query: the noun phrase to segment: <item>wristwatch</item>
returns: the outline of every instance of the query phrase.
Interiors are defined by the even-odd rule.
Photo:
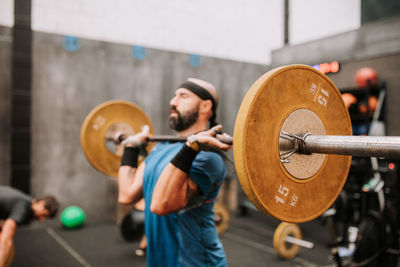
[[[191,136],[187,137],[187,142],[189,142],[189,145],[193,150],[198,151],[199,151],[199,144],[198,144],[196,135],[189,135]]]

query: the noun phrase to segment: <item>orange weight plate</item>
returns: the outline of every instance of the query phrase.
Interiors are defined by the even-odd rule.
[[[224,233],[227,229],[229,225],[230,218],[230,214],[228,208],[223,204],[219,202],[215,202],[214,207],[214,214],[215,214],[214,218],[214,222],[216,226],[218,234],[220,234]]]
[[[153,134],[153,127],[151,121],[143,111],[136,105],[128,101],[116,100],[112,100],[103,103],[94,108],[87,116],[84,121],[81,131],[81,145],[85,155],[94,168],[107,175],[117,177],[122,155],[123,149],[122,145],[117,145],[111,140],[117,133],[132,134],[142,131],[143,126],[148,125],[150,134]],[[151,149],[151,143],[146,148],[148,153]]]
[[[286,161],[282,161],[279,149],[279,140],[283,132],[290,132],[294,134],[308,133],[332,135],[352,135],[350,118],[340,93],[331,80],[325,75],[311,67],[303,65],[291,65],[274,69],[261,76],[251,87],[244,98],[235,121],[233,149],[235,165],[241,186],[252,203],[260,210],[273,216],[282,221],[297,223],[309,221],[321,215],[335,201],[345,182],[351,164],[351,156],[327,155],[320,154],[310,155],[295,154]]]

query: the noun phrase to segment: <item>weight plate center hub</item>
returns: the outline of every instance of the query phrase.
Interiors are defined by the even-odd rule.
[[[303,109],[298,109],[292,112],[287,116],[282,125],[279,138],[279,153],[281,157],[281,163],[289,174],[296,179],[304,180],[313,177],[320,169],[324,162],[326,155],[324,154],[313,154],[309,155],[294,153],[296,148],[292,142],[293,146],[289,146],[289,147],[281,145],[284,141],[290,138],[290,135],[308,134],[321,135],[326,135],[326,130],[320,118],[311,110],[302,108]]]
[[[135,134],[135,132],[132,126],[127,123],[123,122],[117,122],[115,123],[110,125],[107,129],[105,135],[105,144],[108,150],[112,153],[120,157],[122,157],[123,154],[124,146],[120,144],[115,144],[117,143],[113,140],[116,139],[120,135],[130,136]]]

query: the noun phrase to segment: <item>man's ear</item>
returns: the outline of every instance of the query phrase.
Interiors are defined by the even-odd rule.
[[[202,112],[208,112],[212,113],[212,106],[213,104],[211,100],[204,100],[200,103],[201,111]]]

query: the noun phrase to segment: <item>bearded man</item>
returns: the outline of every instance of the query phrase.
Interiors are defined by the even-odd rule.
[[[215,123],[218,95],[214,85],[200,79],[190,78],[177,88],[170,104],[169,126],[177,131],[179,137],[187,137],[187,142],[165,142],[157,144],[145,160],[138,166],[139,146],[145,144],[149,135],[143,132],[129,137],[124,141],[125,146],[118,177],[119,187],[119,203],[124,204],[134,203],[144,196],[145,202],[145,232],[148,241],[147,252],[147,266],[226,266],[226,259],[224,249],[218,237],[214,221],[213,206],[220,187],[226,175],[226,169],[222,157],[214,149],[227,150],[232,146],[220,142],[215,136],[222,131],[222,126]]]

